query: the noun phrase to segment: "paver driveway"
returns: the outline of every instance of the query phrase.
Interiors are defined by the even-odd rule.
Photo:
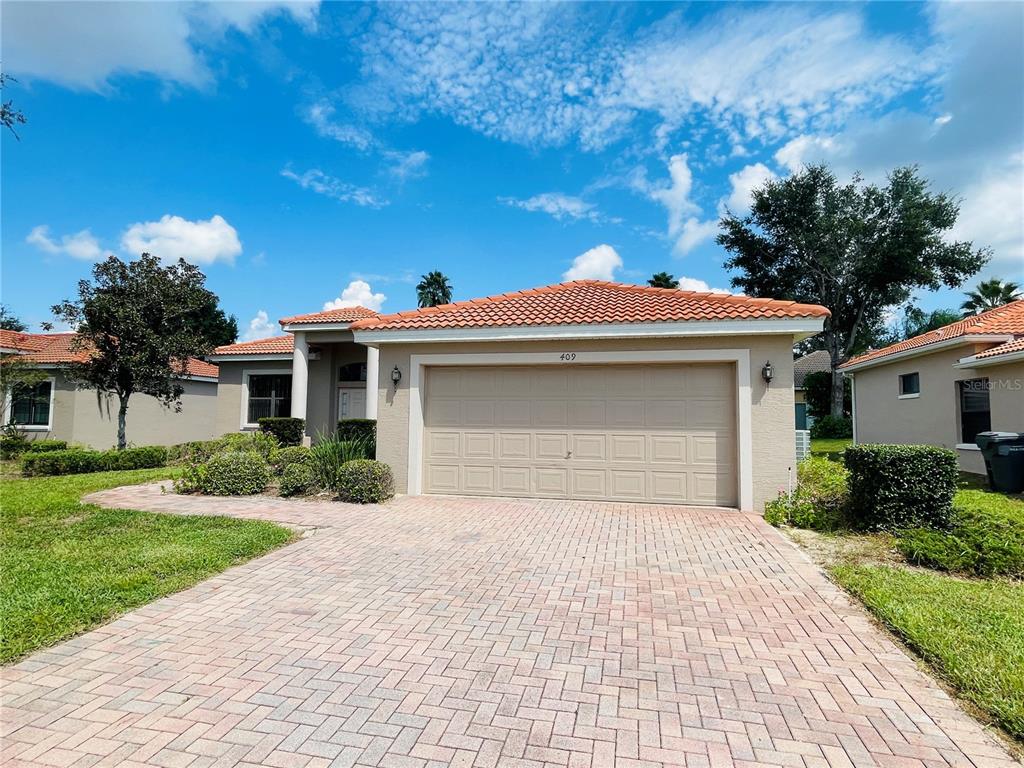
[[[558,501],[402,498],[385,507],[162,496],[154,485],[97,493],[93,499],[112,505],[171,511],[206,510],[320,527],[304,540],[148,606],[4,670],[5,764],[209,766],[448,765],[664,766],[1010,766],[1008,755],[932,683],[787,541],[757,518],[725,510]]]

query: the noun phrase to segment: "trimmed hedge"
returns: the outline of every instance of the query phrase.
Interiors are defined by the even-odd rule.
[[[259,431],[274,436],[281,446],[297,446],[302,444],[305,433],[305,420],[300,418],[282,417],[266,417],[258,419]]]
[[[310,449],[302,446],[290,446],[281,449],[276,455],[272,464],[272,468],[275,474],[281,475],[291,466],[295,464],[300,464],[305,466],[309,466],[311,462],[311,453]]]
[[[380,503],[389,499],[394,495],[394,483],[390,468],[387,464],[367,459],[357,459],[345,463],[338,469],[336,478],[337,484],[336,491],[340,499],[347,502],[363,504],[370,503]]]
[[[957,456],[954,451],[925,445],[868,445],[849,446],[845,451],[842,459],[850,473],[848,510],[851,524],[860,529],[893,531],[915,527],[949,529],[954,512],[952,503],[958,478]]]
[[[0,459],[13,459],[29,452],[45,452],[68,449],[67,441],[50,439],[32,440],[22,433],[0,435]]]
[[[261,492],[270,481],[270,470],[265,460],[255,452],[231,451],[216,455],[207,462],[201,480],[201,488],[203,492],[212,495],[251,495]]]
[[[39,453],[33,452],[24,454],[22,461],[22,473],[27,476],[76,474],[107,471],[163,467],[167,462],[167,449],[161,446],[150,446],[120,450],[97,451],[80,449],[60,450]]]
[[[315,485],[313,472],[308,464],[300,463],[291,463],[285,467],[280,480],[279,490],[280,496],[287,497],[306,494],[313,490]]]
[[[358,440],[367,439],[376,442],[376,420],[372,419],[343,419],[338,422],[337,429],[337,437],[342,440]]]
[[[852,438],[853,434],[852,419],[846,416],[838,417],[830,415],[816,417],[811,426],[810,431],[812,439],[841,439]]]
[[[29,453],[38,453],[49,452],[68,449],[68,442],[64,440],[55,440],[47,439],[41,440],[29,441],[29,444],[25,451]]]

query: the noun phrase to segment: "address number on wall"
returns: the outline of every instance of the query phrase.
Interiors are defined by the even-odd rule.
[[[567,352],[560,355],[559,359],[564,362],[573,362],[576,358],[576,352]]]

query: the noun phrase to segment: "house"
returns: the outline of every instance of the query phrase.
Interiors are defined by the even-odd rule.
[[[811,373],[826,372],[831,371],[831,356],[826,350],[817,350],[798,358],[794,362],[794,393],[796,430],[809,430],[814,419],[808,413],[804,382],[806,376]]]
[[[383,316],[359,307],[281,319],[286,336],[217,348],[214,358],[220,366],[217,430],[251,429],[259,415],[290,415],[307,419],[307,435],[331,429],[339,415],[377,418],[377,458],[391,465],[398,493],[512,496],[683,503],[759,509],[786,486],[795,461],[792,344],[820,331],[829,311],[817,305],[584,280]]]
[[[71,349],[75,333],[28,333],[0,330],[0,354],[19,356],[46,373],[46,378],[28,390],[4,394],[4,423],[11,423],[32,439],[58,439],[95,448],[109,448],[116,445],[118,400],[114,397],[104,397],[95,390],[76,387],[61,370],[64,365],[85,359],[86,352]],[[128,422],[128,439],[132,445],[165,445],[212,438],[217,398],[217,366],[191,358],[187,367],[188,377],[182,380],[184,391],[181,412],[166,408],[157,399],[147,395],[134,394],[129,401]]]
[[[839,368],[852,379],[854,440],[861,443],[893,443],[928,444],[956,449],[962,470],[984,474],[984,463],[974,439],[980,431],[1024,431],[1024,299],[994,309],[852,359]]]

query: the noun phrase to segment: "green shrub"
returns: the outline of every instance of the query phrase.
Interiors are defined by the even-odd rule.
[[[11,459],[16,458],[26,451],[30,442],[25,436],[16,430],[11,429],[6,431],[0,438],[0,458],[5,459]]]
[[[390,468],[387,464],[367,459],[358,459],[342,464],[336,475],[337,485],[336,491],[341,500],[353,503],[380,503],[391,498],[394,493],[394,483]]]
[[[849,519],[855,527],[868,530],[898,530],[917,527],[949,529],[952,519],[952,502],[958,478],[957,455],[951,450],[922,445],[857,445],[848,447],[844,453],[844,463],[849,472]]]
[[[310,450],[310,464],[318,486],[333,491],[338,491],[338,473],[341,467],[349,461],[363,459],[372,459],[372,444],[367,438],[342,440],[337,435],[331,436],[318,435],[318,441]]]
[[[830,415],[816,417],[811,426],[810,432],[813,439],[830,438],[851,438],[853,433],[852,425],[852,421],[849,417],[843,416],[839,417]]]
[[[26,452],[31,453],[38,453],[55,451],[68,449],[68,442],[64,440],[57,440],[47,439],[45,440],[37,440],[29,441]]]
[[[825,531],[833,531],[846,527],[846,507],[848,499],[848,473],[842,465],[823,457],[810,456],[798,464],[798,485],[792,496],[782,493],[775,499],[766,503],[764,519],[772,525],[788,524],[797,527]]]
[[[258,431],[253,432],[246,432],[228,433],[217,440],[214,453],[233,452],[253,452],[258,454],[268,463],[272,463],[276,454],[280,447],[278,440],[272,435]]]
[[[304,463],[291,463],[285,467],[281,476],[279,490],[280,496],[287,497],[307,494],[313,490],[315,486],[313,472],[309,465]]]
[[[208,460],[220,447],[220,440],[209,440],[207,441],[194,441],[168,446],[168,463],[173,464],[202,462]]]
[[[290,446],[282,448],[276,455],[272,467],[275,474],[280,475],[290,466],[294,464],[300,464],[305,466],[309,466],[311,461],[311,453],[310,449],[302,446]]]
[[[983,577],[1004,576],[1024,578],[1024,503],[996,494],[981,492],[968,492],[959,494],[954,510],[952,526],[948,532],[924,528],[913,528],[899,532],[897,547],[910,563],[940,570]]]
[[[274,436],[281,446],[297,446],[301,444],[305,435],[305,420],[300,418],[282,417],[266,417],[258,419],[259,431]]]
[[[376,420],[370,419],[343,419],[338,422],[337,435],[339,439],[348,441],[355,440],[366,446],[368,451],[366,458],[375,458],[376,452]]]
[[[191,493],[202,493],[205,486],[207,474],[207,466],[205,462],[194,461],[185,465],[181,473],[173,482],[173,488],[176,493],[184,494]]]
[[[229,451],[213,456],[205,465],[205,475],[202,480],[201,490],[206,494],[223,496],[230,495],[251,495],[261,492],[270,481],[270,471],[266,461],[257,453],[252,451]]]
[[[81,449],[58,450],[36,453],[27,451],[22,458],[22,473],[27,476],[48,475],[64,475],[116,470],[124,470],[150,468],[165,466],[167,462],[167,450],[160,445],[120,450],[97,451]]]

